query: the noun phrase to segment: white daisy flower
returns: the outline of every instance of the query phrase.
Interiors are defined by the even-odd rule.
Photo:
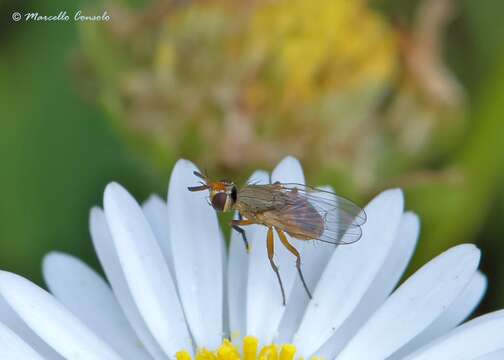
[[[471,244],[457,246],[436,257],[395,289],[414,251],[419,231],[419,220],[414,213],[404,212],[402,191],[395,189],[382,192],[366,206],[367,221],[363,226],[363,238],[355,244],[336,248],[315,242],[295,242],[302,256],[305,277],[314,297],[309,300],[297,276],[294,257],[279,245],[275,250],[287,297],[287,305],[283,306],[277,280],[269,265],[265,247],[266,229],[255,224],[246,228],[252,251],[247,254],[240,235],[233,232],[228,253],[214,210],[207,203],[205,194],[186,191],[188,186],[194,185],[194,164],[181,159],[176,165],[171,176],[167,202],[153,195],[141,207],[124,188],[113,182],[105,190],[103,209],[93,208],[90,219],[91,237],[108,282],[77,258],[60,253],[50,253],[44,260],[42,271],[51,294],[17,274],[0,271],[0,359],[146,359],[251,360],[290,360],[294,358],[318,358],[343,360],[404,359],[412,360],[435,359],[502,359],[504,355],[504,311],[499,311],[482,316],[460,325],[471,313],[480,301],[486,289],[486,278],[477,270],[481,252]],[[304,183],[303,172],[296,158],[288,157],[277,166],[271,175],[271,181]],[[259,170],[252,176],[256,181],[269,182],[270,175]]]

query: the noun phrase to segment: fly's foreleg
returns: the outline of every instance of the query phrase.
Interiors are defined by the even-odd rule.
[[[283,245],[287,248],[287,250],[293,254],[296,258],[296,265],[300,279],[307,294],[310,299],[312,299],[312,296],[305,281],[301,268],[301,257],[299,252],[293,245],[289,243],[285,234],[281,229],[275,228]]]
[[[279,273],[278,268],[273,259],[274,255],[274,242],[273,229],[272,227],[268,227],[267,238],[267,248],[268,256],[271,266],[277,277],[279,284],[282,296],[282,303],[285,307],[286,303],[285,293],[282,281]]]
[[[244,242],[245,246],[247,252],[250,252],[250,249],[248,240],[246,236],[245,230],[239,226],[253,225],[252,224],[254,223],[249,220],[244,220],[242,216],[238,213],[239,220],[232,220],[231,223],[232,228],[236,231],[241,235]]]

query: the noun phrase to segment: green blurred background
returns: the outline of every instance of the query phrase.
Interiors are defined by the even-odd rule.
[[[407,208],[421,214],[422,233],[411,271],[454,244],[475,241],[483,250],[482,270],[489,276],[489,289],[480,312],[504,307],[504,163],[504,29],[500,22],[504,7],[502,0],[466,1],[346,1],[169,1],[165,2],[125,1],[0,1],[0,267],[41,282],[40,259],[51,249],[69,252],[98,267],[88,233],[88,215],[90,207],[101,202],[102,191],[108,181],[120,181],[141,201],[154,191],[164,197],[172,165],[178,157],[188,157],[215,176],[243,181],[254,168],[270,168],[287,153],[301,158],[310,184],[332,184],[337,192],[363,204],[383,188],[399,186],[405,189]],[[52,14],[65,10],[71,17],[79,9],[92,15],[107,11],[113,20],[106,23],[78,22],[13,22],[12,11]]]

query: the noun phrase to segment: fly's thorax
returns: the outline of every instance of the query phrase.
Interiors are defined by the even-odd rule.
[[[236,206],[238,211],[242,212],[255,213],[261,213],[265,211],[269,210],[275,207],[275,199],[276,197],[272,185],[247,185],[238,191],[237,200]]]

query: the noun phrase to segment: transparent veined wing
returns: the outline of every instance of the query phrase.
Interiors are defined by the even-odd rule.
[[[362,236],[362,230],[361,226],[365,223],[367,218],[364,210],[349,200],[337,195],[330,191],[320,189],[306,185],[293,183],[280,183],[281,191],[286,195],[285,200],[287,204],[284,209],[284,217],[290,219],[300,228],[311,230],[319,229],[316,240],[336,245],[353,243],[359,240]]]

